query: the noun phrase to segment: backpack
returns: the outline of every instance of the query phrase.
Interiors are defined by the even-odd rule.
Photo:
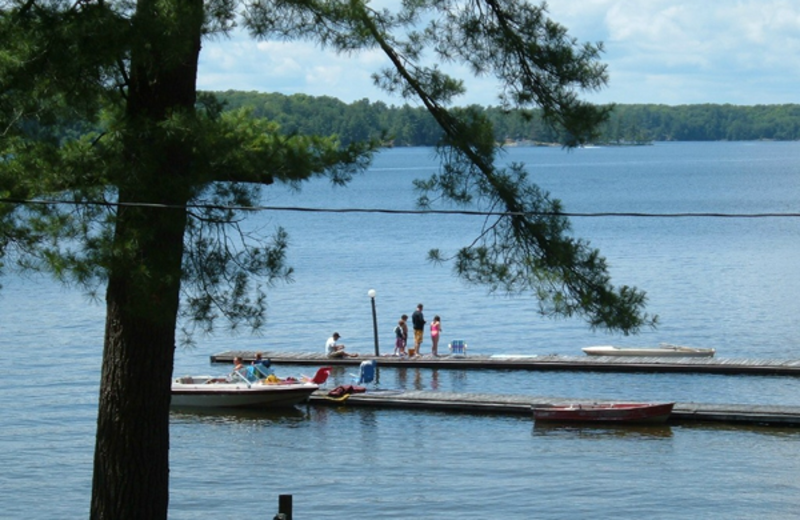
[[[399,325],[395,327],[394,332],[395,333],[397,338],[403,338],[404,336],[402,328]]]

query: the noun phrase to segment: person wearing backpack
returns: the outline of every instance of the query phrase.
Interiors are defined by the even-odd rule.
[[[408,332],[406,321],[409,318],[404,314],[402,316],[394,330],[396,336],[395,347],[393,355],[396,356],[406,356],[406,348]]]

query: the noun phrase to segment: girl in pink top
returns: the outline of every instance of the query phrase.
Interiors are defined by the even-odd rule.
[[[437,314],[434,318],[431,324],[430,329],[432,344],[431,352],[433,356],[438,356],[438,345],[440,333],[442,330],[440,318]]]

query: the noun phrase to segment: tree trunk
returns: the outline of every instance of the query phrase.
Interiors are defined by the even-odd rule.
[[[185,227],[188,218],[185,206],[193,191],[191,145],[184,139],[159,130],[159,124],[176,113],[193,113],[196,96],[196,74],[203,14],[202,0],[174,0],[170,10],[158,11],[167,1],[139,0],[133,24],[149,34],[163,35],[132,51],[128,88],[125,151],[127,166],[116,181],[120,202],[160,203],[180,207],[161,209],[120,206],[117,210],[114,246],[106,295],[107,313],[94,464],[91,519],[167,519],[169,491],[169,411]]]
[[[142,287],[132,287],[137,282],[123,273],[112,275],[107,288],[107,315],[94,464],[92,519],[155,519],[167,517],[170,382],[173,366],[175,327],[178,291],[176,284],[164,284],[162,288],[150,287],[151,313],[139,313],[141,302],[135,301],[144,297]],[[163,254],[159,250],[144,255]]]
[[[116,262],[112,269],[107,288],[107,314],[94,466],[92,519],[166,519],[168,508],[168,471],[170,383],[172,375],[186,212],[182,209],[155,209],[128,208],[120,210],[116,230],[116,243],[130,245],[129,237],[136,236],[138,253],[133,259]]]

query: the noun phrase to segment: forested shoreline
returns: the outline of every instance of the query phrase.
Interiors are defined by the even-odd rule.
[[[332,97],[317,97],[301,94],[290,95],[236,91],[213,92],[230,110],[244,108],[250,109],[256,117],[268,119],[278,123],[286,134],[338,135],[344,143],[376,138],[396,146],[434,146],[442,136],[440,128],[424,107],[396,106],[364,99],[349,104]],[[800,140],[800,104],[746,106],[710,104],[672,106],[649,104],[614,105],[609,119],[601,128],[596,144],[644,144],[656,141],[711,141]],[[498,107],[469,106],[471,110],[482,112],[493,122],[497,141],[511,144],[562,143],[566,137],[544,124],[537,112],[528,120],[516,112],[507,113]]]

